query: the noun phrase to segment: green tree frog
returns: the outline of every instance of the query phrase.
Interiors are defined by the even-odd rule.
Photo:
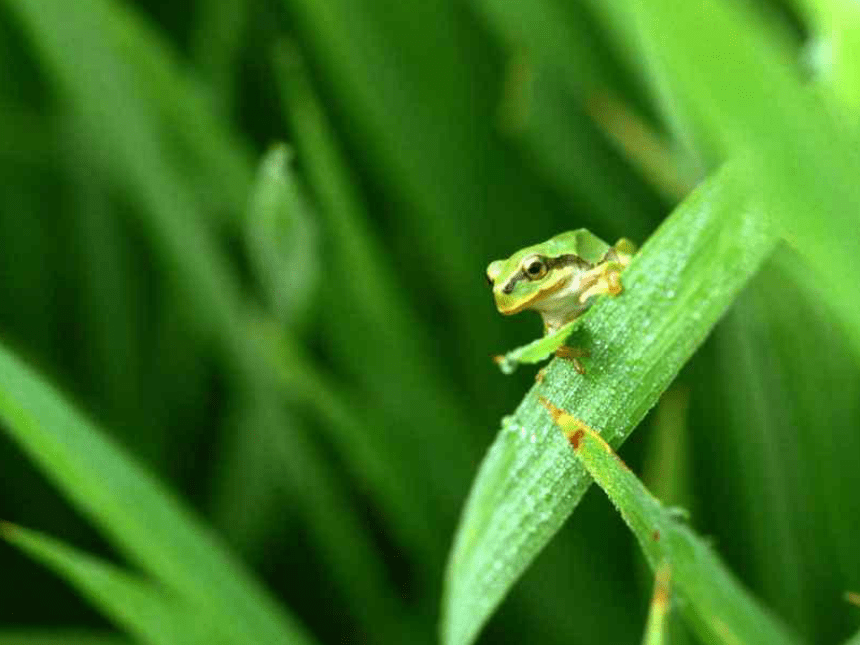
[[[542,243],[521,249],[507,259],[494,261],[487,267],[486,276],[492,289],[497,309],[502,314],[511,315],[527,309],[535,310],[542,316],[545,335],[554,332],[583,314],[600,294],[616,295],[622,291],[620,274],[628,265],[636,249],[632,242],[623,238],[611,246],[584,228],[562,233]],[[563,348],[559,354],[569,358],[584,354],[570,348]]]

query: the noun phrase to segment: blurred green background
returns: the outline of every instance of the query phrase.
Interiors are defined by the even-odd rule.
[[[643,60],[619,3],[479,0],[194,0],[172,3],[118,0],[1,0],[0,5],[0,343],[35,368],[200,515],[320,643],[430,643],[436,639],[443,570],[460,511],[484,451],[532,381],[534,369],[503,377],[489,358],[540,333],[536,315],[502,319],[483,280],[486,263],[566,229],[586,227],[610,242],[624,235],[641,244],[691,188],[725,158],[718,136],[674,102]],[[682,505],[740,579],[808,643],[840,643],[860,626],[860,610],[841,599],[845,590],[860,590],[860,372],[843,325],[802,280],[804,259],[781,246],[621,453],[663,502]],[[628,531],[600,492],[594,490],[489,622],[480,643],[633,643],[642,638],[652,581]],[[88,643],[114,629],[93,601],[9,545],[0,544],[0,643],[72,643],[72,630]],[[5,434],[0,434],[0,518],[46,533],[111,561],[125,560]],[[809,82],[840,90],[840,75],[818,67],[832,52],[805,2],[751,2],[758,25]],[[852,82],[846,84],[846,120],[853,129]]]

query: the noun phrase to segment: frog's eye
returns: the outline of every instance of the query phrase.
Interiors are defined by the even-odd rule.
[[[522,270],[530,280],[534,280],[539,279],[545,276],[547,272],[547,267],[545,261],[539,256],[530,256],[523,261],[522,266]]]

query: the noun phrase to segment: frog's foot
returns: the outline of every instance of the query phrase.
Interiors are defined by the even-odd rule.
[[[637,249],[636,245],[633,242],[626,238],[620,238],[610,250],[607,254],[607,259],[616,260],[625,268],[629,265],[631,260]],[[611,257],[613,253],[615,257]]]
[[[580,284],[586,288],[581,294],[579,298],[580,303],[584,303],[590,298],[594,296],[606,294],[615,296],[619,294],[623,289],[620,278],[620,273],[625,267],[624,263],[615,261],[605,263],[583,274]]]
[[[587,349],[570,347],[570,346],[563,345],[555,351],[555,355],[559,358],[571,361],[574,368],[579,374],[584,375],[586,370],[579,359],[582,357],[587,357],[591,354]]]

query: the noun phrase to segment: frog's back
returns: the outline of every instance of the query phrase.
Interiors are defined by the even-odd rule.
[[[547,244],[558,250],[558,254],[572,252],[591,264],[595,265],[602,261],[611,247],[607,243],[583,227],[559,234],[548,240]]]

